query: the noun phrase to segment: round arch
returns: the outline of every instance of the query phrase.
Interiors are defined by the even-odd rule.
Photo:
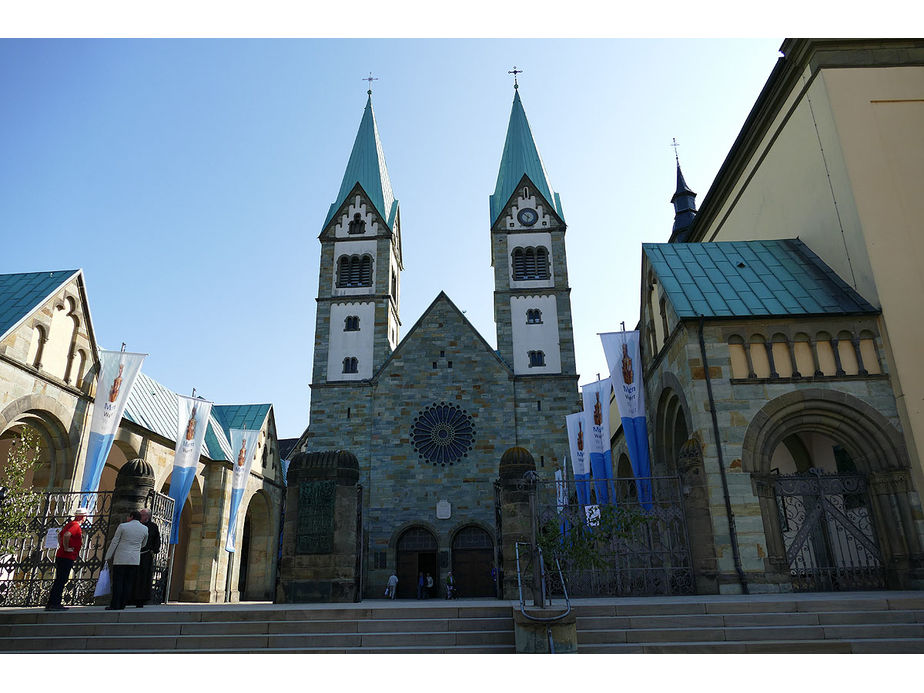
[[[275,545],[270,511],[271,503],[266,493],[261,489],[252,494],[247,504],[242,531],[241,547],[238,558],[238,582],[237,587],[241,601],[264,601],[272,599],[273,582],[274,576],[272,568],[275,554]]]
[[[456,589],[467,597],[495,597],[497,591],[494,541],[492,533],[477,523],[468,523],[455,530],[451,539],[451,565]]]
[[[402,598],[415,598],[419,574],[432,575],[435,584],[439,584],[440,579],[439,568],[439,545],[436,533],[422,523],[414,523],[395,533],[396,574],[398,579],[398,584],[396,596]]]
[[[180,516],[178,542],[174,548],[170,589],[168,601],[195,601],[194,594],[197,588],[200,561],[203,557],[202,527],[204,518],[201,479],[196,475]],[[172,472],[161,487],[160,493],[169,494]],[[169,541],[169,536],[162,532],[162,541]]]
[[[53,399],[44,395],[28,395],[7,405],[0,413],[0,467],[5,463],[7,453],[18,431],[25,425],[37,432],[41,439],[43,449],[38,468],[32,474],[33,486],[47,490],[69,491],[74,481],[76,454],[79,433],[69,431],[63,422],[71,420],[74,415]]]
[[[678,457],[682,446],[687,440],[692,429],[692,421],[688,404],[685,397],[682,385],[673,373],[668,372],[662,374],[659,385],[655,418],[654,453],[652,473],[673,475],[678,472]]]
[[[771,464],[775,451],[800,436],[815,435],[833,441],[845,451],[858,472],[868,478],[870,511],[889,586],[902,588],[908,585],[913,576],[924,569],[921,540],[914,519],[913,510],[919,503],[911,482],[909,458],[901,435],[886,417],[865,402],[843,392],[811,388],[785,394],[767,403],[753,418],[745,434],[742,449],[742,470],[751,473],[752,483],[760,504],[767,546],[768,568],[777,570],[788,581],[789,567],[775,488],[776,475],[772,473]]]

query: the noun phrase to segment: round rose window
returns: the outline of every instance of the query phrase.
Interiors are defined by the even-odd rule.
[[[421,411],[415,419],[410,428],[411,441],[421,460],[430,464],[443,466],[450,465],[466,456],[474,445],[475,427],[471,417],[465,410],[451,404],[441,403],[432,405]]]

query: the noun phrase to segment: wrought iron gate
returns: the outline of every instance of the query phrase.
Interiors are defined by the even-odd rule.
[[[89,514],[82,525],[82,546],[61,600],[67,605],[93,605],[93,594],[104,559],[112,510],[113,492],[84,493],[78,492],[54,493],[41,493],[25,535],[0,548],[0,607],[40,606],[47,603],[48,594],[54,578],[56,548],[45,548],[45,538],[50,530],[59,530],[71,517],[75,508],[82,504],[89,508]],[[154,578],[152,596],[155,603],[162,600],[166,583],[168,543],[173,511],[173,499],[151,490],[145,502],[161,532],[161,546],[154,562]]]
[[[167,601],[166,589],[169,575],[169,541],[172,528],[175,500],[170,497],[152,490],[148,495],[144,506],[150,510],[152,521],[157,524],[160,534],[160,544],[158,552],[154,555],[151,599],[154,604],[163,603]]]
[[[562,594],[562,586],[553,561],[558,559],[569,596],[626,596],[692,594],[695,590],[679,476],[643,479],[620,478],[609,481],[609,496],[616,501],[603,505],[583,505],[578,502],[577,484],[588,484],[588,496],[592,499],[590,481],[536,481],[534,495],[535,532],[548,570],[550,594]],[[636,489],[644,488],[643,498],[649,489],[646,480],[650,486],[651,502],[641,503]]]
[[[868,485],[866,477],[856,474],[826,474],[812,467],[806,474],[786,475],[775,478],[774,483],[782,533],[794,591],[830,591],[884,589],[886,585],[881,556],[868,499]]]

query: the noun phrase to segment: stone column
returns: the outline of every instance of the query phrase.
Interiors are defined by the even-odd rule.
[[[700,442],[696,437],[687,440],[681,447],[677,461],[677,465],[682,485],[683,505],[685,518],[690,545],[691,561],[697,594],[717,594],[719,590],[717,579],[718,570],[715,552],[715,543],[712,520],[710,509],[707,483]]]
[[[358,522],[358,489],[359,467],[357,457],[348,451],[337,450],[296,454],[291,461],[287,475],[286,515],[284,520],[282,556],[276,602],[283,603],[326,602],[353,602],[362,599],[358,590],[361,567],[358,560],[358,550],[362,529]]]
[[[139,510],[145,506],[145,501],[154,488],[154,471],[152,466],[139,457],[128,461],[122,466],[117,475],[114,488],[109,522],[106,533],[106,546],[107,550],[119,524],[125,522],[130,512],[134,510]],[[104,604],[110,601],[110,596],[96,597],[96,604]]]
[[[513,447],[504,452],[499,465],[499,490],[500,542],[501,552],[500,561],[501,569],[502,599],[519,600],[515,546],[516,542],[524,542],[531,545],[532,539],[532,510],[530,504],[530,489],[524,479],[524,474],[535,471],[535,462],[529,451],[521,447]],[[525,569],[529,556],[521,554],[521,569]],[[531,594],[524,593],[524,598],[531,598]]]

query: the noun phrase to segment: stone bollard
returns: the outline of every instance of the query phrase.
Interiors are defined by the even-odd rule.
[[[517,580],[516,553],[515,546],[516,542],[531,543],[532,521],[530,502],[530,490],[524,480],[524,474],[535,470],[535,462],[529,451],[521,447],[513,447],[504,452],[499,465],[500,517],[501,571],[502,599],[519,600]],[[525,599],[532,596],[524,594]],[[521,570],[525,567],[522,563],[521,559]]]
[[[515,636],[516,652],[528,654],[546,654],[550,653],[548,629],[551,629],[552,645],[554,649],[554,654],[577,654],[577,644],[576,616],[573,611],[567,615],[551,623],[545,623],[527,618],[519,609],[515,607],[514,612]],[[553,617],[559,614],[561,610],[547,609],[529,609],[530,616],[539,617]]]
[[[362,599],[358,589],[361,567],[358,560],[362,529],[358,521],[358,510],[361,497],[358,491],[359,466],[356,456],[346,450],[297,453],[292,459],[287,474],[286,514],[283,531],[283,542],[276,601],[282,603],[327,602],[353,602]]]

